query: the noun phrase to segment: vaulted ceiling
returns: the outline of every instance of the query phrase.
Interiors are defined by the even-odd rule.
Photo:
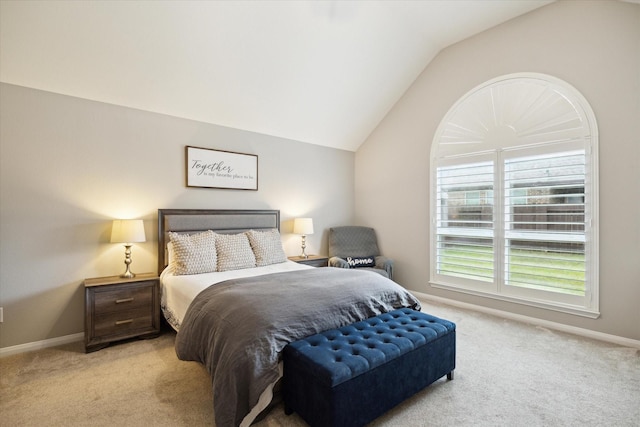
[[[551,2],[544,0],[307,1],[2,1],[0,5],[0,81],[33,88],[326,146],[355,151],[439,51],[454,43]]]

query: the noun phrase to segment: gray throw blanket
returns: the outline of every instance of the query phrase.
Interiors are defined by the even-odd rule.
[[[354,269],[317,268],[306,270],[271,274],[255,277],[229,280],[211,286],[200,293],[190,305],[176,338],[176,353],[181,360],[199,361],[206,366],[212,378],[215,419],[217,427],[238,426],[254,407],[263,392],[280,378],[278,366],[280,353],[286,344],[319,332],[342,326],[402,307],[420,309],[419,301],[402,287],[378,274]]]

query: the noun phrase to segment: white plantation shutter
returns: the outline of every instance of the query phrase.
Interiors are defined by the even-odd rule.
[[[436,267],[439,274],[454,276],[482,281],[493,282],[493,247],[493,221],[493,192],[494,170],[493,162],[483,162],[439,168],[437,174],[437,244]]]
[[[585,99],[571,86],[553,77],[536,74],[516,74],[495,79],[469,92],[450,109],[437,130],[432,149],[431,246],[431,285],[592,317],[598,317],[597,246],[597,129],[593,113]]]
[[[580,152],[557,153],[525,158],[505,160],[504,185],[505,284],[585,296],[585,153]]]

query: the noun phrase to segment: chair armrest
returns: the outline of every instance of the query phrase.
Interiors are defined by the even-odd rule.
[[[391,259],[384,256],[376,256],[375,258],[376,264],[376,268],[382,269],[386,271],[387,272],[390,279],[392,279],[393,275],[393,271],[394,261]]]
[[[350,267],[346,260],[343,259],[338,257],[330,257],[328,261],[328,265],[331,267],[346,268],[350,268]]]

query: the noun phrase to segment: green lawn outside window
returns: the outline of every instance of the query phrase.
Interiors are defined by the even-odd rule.
[[[506,281],[509,285],[526,287],[577,295],[585,295],[585,254],[574,254],[555,252],[549,252],[549,257],[544,256],[545,252],[521,249],[511,249],[509,273]],[[444,248],[439,251],[440,259],[440,273],[453,276],[472,278],[477,280],[479,272],[491,272],[493,268],[493,253],[492,248],[460,247],[455,249]],[[487,281],[493,280],[487,276]]]

